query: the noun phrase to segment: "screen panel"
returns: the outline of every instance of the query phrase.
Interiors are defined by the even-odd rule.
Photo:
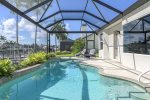
[[[104,17],[107,21],[110,21],[118,15],[120,15],[118,13],[113,11],[114,10],[108,9],[108,8],[97,3],[95,3],[98,8]]]
[[[99,17],[103,19],[102,15],[100,13],[92,1],[93,0],[89,0],[86,8],[86,11],[90,13]]]
[[[84,12],[78,13],[69,13],[63,12],[62,14],[64,19],[82,19],[83,13]]]
[[[56,15],[40,23],[40,25],[44,26],[45,27],[50,24],[52,24],[62,19],[62,17],[60,13]]]
[[[41,3],[45,1],[46,0],[5,0],[7,1],[14,6],[23,12]]]
[[[58,0],[59,6],[60,4],[60,9],[63,10],[84,10],[84,9],[86,5],[87,0]]]
[[[83,20],[84,19],[95,25],[99,27],[101,27],[106,24],[107,23],[105,23],[98,19],[94,17],[87,14],[84,14]]]
[[[124,11],[129,7],[138,1],[139,0],[98,0],[101,1],[113,7],[118,9],[119,10]]]
[[[60,11],[59,8],[58,4],[57,4],[56,0],[53,0],[51,4],[49,6],[46,12],[43,17],[44,18],[49,16],[59,11]]]

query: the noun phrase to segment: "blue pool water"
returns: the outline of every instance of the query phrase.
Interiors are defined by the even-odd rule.
[[[82,65],[72,61],[73,60],[52,60],[43,64],[41,68],[33,72],[16,79],[5,84],[1,86],[0,87],[0,100],[115,100],[114,98],[118,96],[127,96],[129,91],[134,91],[139,92],[144,90],[138,86],[132,83],[125,81],[113,78],[106,77],[99,75],[98,70],[95,68],[86,65]]]

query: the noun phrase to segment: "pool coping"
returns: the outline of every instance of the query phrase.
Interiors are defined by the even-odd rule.
[[[145,89],[147,93],[150,93],[150,88],[146,88],[149,87],[150,87],[150,86],[144,83],[142,83],[136,80],[137,79],[132,79],[128,77],[119,76],[111,74],[109,74],[105,73],[103,68],[99,68],[99,66],[94,65],[86,63],[87,62],[80,62],[80,64],[89,65],[98,69],[100,71],[98,73],[101,75],[113,78],[115,78],[123,80],[128,81],[140,86],[141,87]]]
[[[3,84],[15,79],[22,76],[26,74],[34,71],[42,67],[40,66],[43,64],[35,64],[37,65],[29,66],[28,67],[18,70],[16,70],[16,71],[12,73],[12,76],[6,77],[1,77],[0,80],[0,85],[4,85]]]

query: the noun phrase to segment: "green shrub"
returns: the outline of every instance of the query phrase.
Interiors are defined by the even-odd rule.
[[[22,67],[24,67],[31,66],[37,64],[42,63],[51,58],[56,57],[55,53],[48,53],[48,54],[44,52],[36,52],[38,53],[34,53],[30,55],[16,67],[19,69]]]
[[[62,51],[62,54],[70,54],[70,52],[66,51]]]
[[[36,52],[38,53],[34,53],[28,56],[25,60],[20,63],[21,66],[24,67],[25,67],[37,64],[42,63],[46,61],[46,55],[48,55],[44,52]]]
[[[56,51],[56,55],[61,55],[63,53],[60,51]]]
[[[8,76],[12,75],[12,74],[14,70],[13,66],[11,65],[13,65],[11,60],[7,59],[3,60],[0,60],[0,77],[3,76]]]
[[[70,54],[70,52],[66,51],[58,51],[57,50],[56,55],[59,55]]]
[[[27,58],[25,60],[21,61],[19,65],[15,67],[17,67],[19,69],[29,66],[34,65],[34,63]]]
[[[75,54],[79,52],[82,51],[85,45],[85,44],[84,40],[80,39],[79,40],[75,40],[75,41],[72,47],[71,48],[71,49],[74,55]]]
[[[46,59],[48,59],[56,57],[55,53],[49,53],[46,55]]]
[[[14,64],[13,66],[15,69],[16,70],[22,69],[22,66],[19,64]]]

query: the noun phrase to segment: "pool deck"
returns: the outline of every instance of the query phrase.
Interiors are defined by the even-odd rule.
[[[150,75],[145,75],[141,78],[141,82],[138,81],[138,77],[141,72],[139,72],[133,69],[129,69],[129,68],[122,65],[120,65],[122,64],[118,62],[113,60],[110,60],[106,59],[108,60],[94,58],[92,59],[80,58],[76,58],[72,57],[72,59],[76,59],[80,60],[80,64],[81,63],[93,66],[98,68],[99,69],[99,73],[105,76],[113,77],[126,80],[130,81],[139,85],[146,89],[149,93],[150,91]],[[144,83],[147,82],[149,83]]]

